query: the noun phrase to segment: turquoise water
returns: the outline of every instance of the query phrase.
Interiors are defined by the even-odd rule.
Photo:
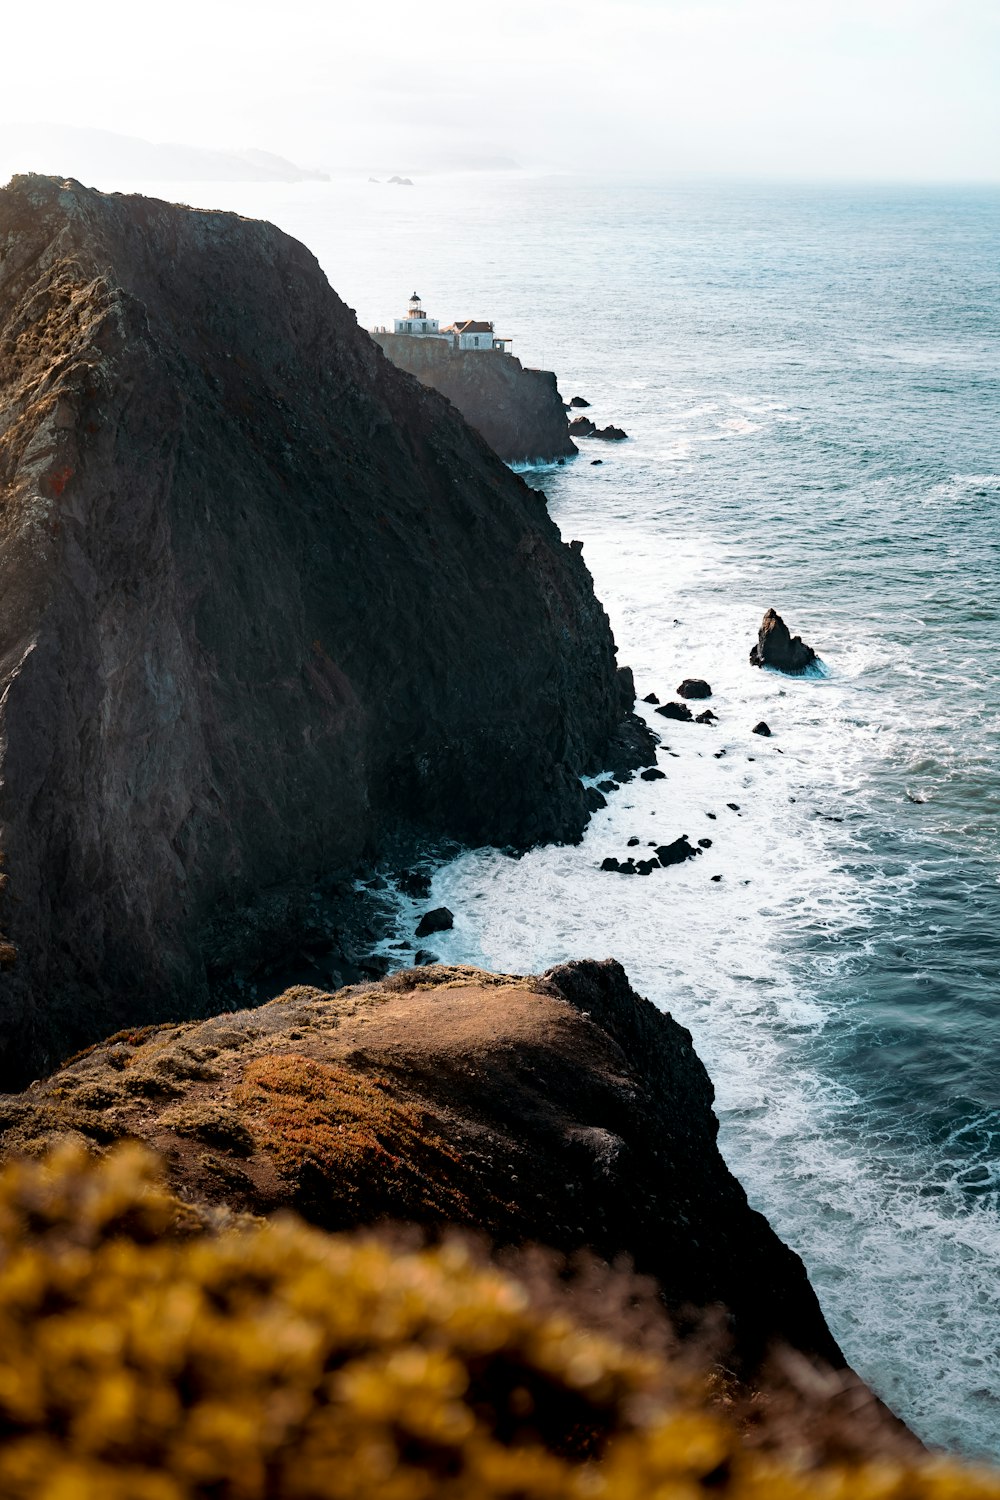
[[[515,862],[493,851],[469,852],[438,872],[432,896],[455,910],[455,930],[434,940],[440,957],[532,971],[569,956],[619,956],[641,990],[688,1025],[716,1083],[724,1153],[754,1202],[805,1259],[832,1328],[854,1365],[927,1441],[1000,1459],[1000,1333],[995,1306],[1000,1249],[1000,377],[1000,191],[607,183],[513,177],[429,180],[410,191],[360,183],[209,190],[215,203],[272,218],[307,242],[366,326],[390,320],[416,286],[432,317],[493,317],[524,360],[557,369],[564,396],[587,395],[599,420],[623,424],[629,444],[586,449],[567,467],[531,470],[566,538],[579,538],[639,691],[669,695],[683,675],[705,675],[715,687],[716,728],[663,724],[665,781],[626,786],[593,821],[581,847],[541,849]],[[746,657],[763,610],[772,604],[821,652],[825,674],[792,681],[750,669]],[[598,870],[633,835],[659,842],[685,832],[714,842],[699,861],[631,882]],[[762,716],[775,732],[768,742],[749,733]]]

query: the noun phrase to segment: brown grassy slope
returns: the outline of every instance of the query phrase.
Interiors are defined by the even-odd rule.
[[[498,976],[467,968],[421,968],[332,995],[296,988],[257,1010],[119,1034],[20,1095],[0,1097],[5,1153],[40,1149],[66,1133],[102,1146],[122,1137],[139,1137],[165,1154],[173,1188],[189,1201],[262,1214],[289,1205],[323,1228],[339,1229],[388,1219],[472,1226],[502,1243],[539,1242],[568,1253],[587,1245],[609,1261],[622,1254],[656,1277],[674,1314],[719,1303],[728,1309],[734,1363],[752,1369],[776,1337],[839,1367],[844,1365],[798,1259],[753,1210],[717,1151],[712,1087],[684,1029],[631,991],[621,966],[611,961],[567,964],[538,978]]]

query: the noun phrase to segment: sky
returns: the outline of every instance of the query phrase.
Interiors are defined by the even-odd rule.
[[[417,171],[452,158],[508,156],[528,167],[626,172],[953,181],[1000,180],[1000,0],[506,0],[498,6],[475,0],[351,0],[172,0],[169,5],[139,5],[133,0],[49,0],[42,10],[24,0],[0,0],[0,47],[6,59],[0,125],[33,120],[100,128],[156,140],[217,147],[259,147],[331,172],[345,166]]]

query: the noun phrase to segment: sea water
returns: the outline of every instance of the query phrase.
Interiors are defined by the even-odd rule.
[[[426,179],[411,189],[367,182],[194,189],[166,194],[271,218],[307,243],[364,325],[391,323],[415,289],[434,318],[493,318],[523,361],[557,370],[563,396],[585,395],[597,421],[626,427],[627,444],[583,443],[577,460],[530,470],[566,540],[578,538],[639,693],[668,698],[685,675],[709,679],[717,726],[670,723],[639,705],[661,737],[662,782],[633,781],[611,796],[577,847],[543,847],[515,860],[495,850],[470,850],[436,872],[431,901],[455,912],[455,929],[432,939],[439,958],[531,972],[572,956],[618,957],[640,991],[688,1027],[715,1083],[723,1153],[752,1201],[804,1260],[833,1332],[858,1370],[927,1442],[1000,1459],[1000,845],[1000,190],[601,181],[515,175]],[[747,656],[763,611],[773,605],[821,654],[822,672],[793,680],[750,668]],[[600,871],[601,859],[685,834],[713,842],[696,861],[631,880]],[[751,734],[763,717],[774,737]]]

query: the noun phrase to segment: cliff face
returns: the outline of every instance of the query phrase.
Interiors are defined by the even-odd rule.
[[[602,763],[632,701],[630,674],[617,672],[612,636],[580,555],[564,545],[541,497],[506,469],[443,399],[396,369],[359,328],[306,249],[268,224],[94,191],[50,178],[20,177],[0,193],[0,838],[6,863],[0,905],[0,1078],[21,1079],[124,1021],[196,1012],[206,993],[204,932],[225,913],[292,884],[307,890],[319,871],[346,870],[404,818],[439,835],[512,844],[577,836],[587,818],[578,773]],[[258,939],[250,920],[229,947]]]
[[[199,1023],[123,1033],[18,1097],[0,1097],[0,1124],[6,1152],[32,1151],[67,1135],[102,1145],[124,1136],[144,1139],[165,1155],[172,1187],[185,1201],[264,1213],[290,1206],[324,1228],[341,1229],[386,1219],[471,1225],[501,1243],[541,1242],[568,1253],[587,1246],[609,1261],[626,1253],[641,1273],[653,1275],[674,1316],[720,1303],[728,1312],[729,1364],[751,1374],[774,1339],[842,1368],[844,1364],[799,1261],[754,1210],[717,1150],[712,1086],[685,1029],[632,992],[620,964],[610,961],[565,964],[538,978],[517,978],[443,966],[409,971],[334,995],[299,987],[259,1008]]]
[[[526,368],[515,357],[492,351],[456,350],[442,340],[381,333],[374,337],[395,364],[445,396],[506,462],[526,460],[549,460],[573,455],[578,451],[569,434],[566,413],[553,372]]]

